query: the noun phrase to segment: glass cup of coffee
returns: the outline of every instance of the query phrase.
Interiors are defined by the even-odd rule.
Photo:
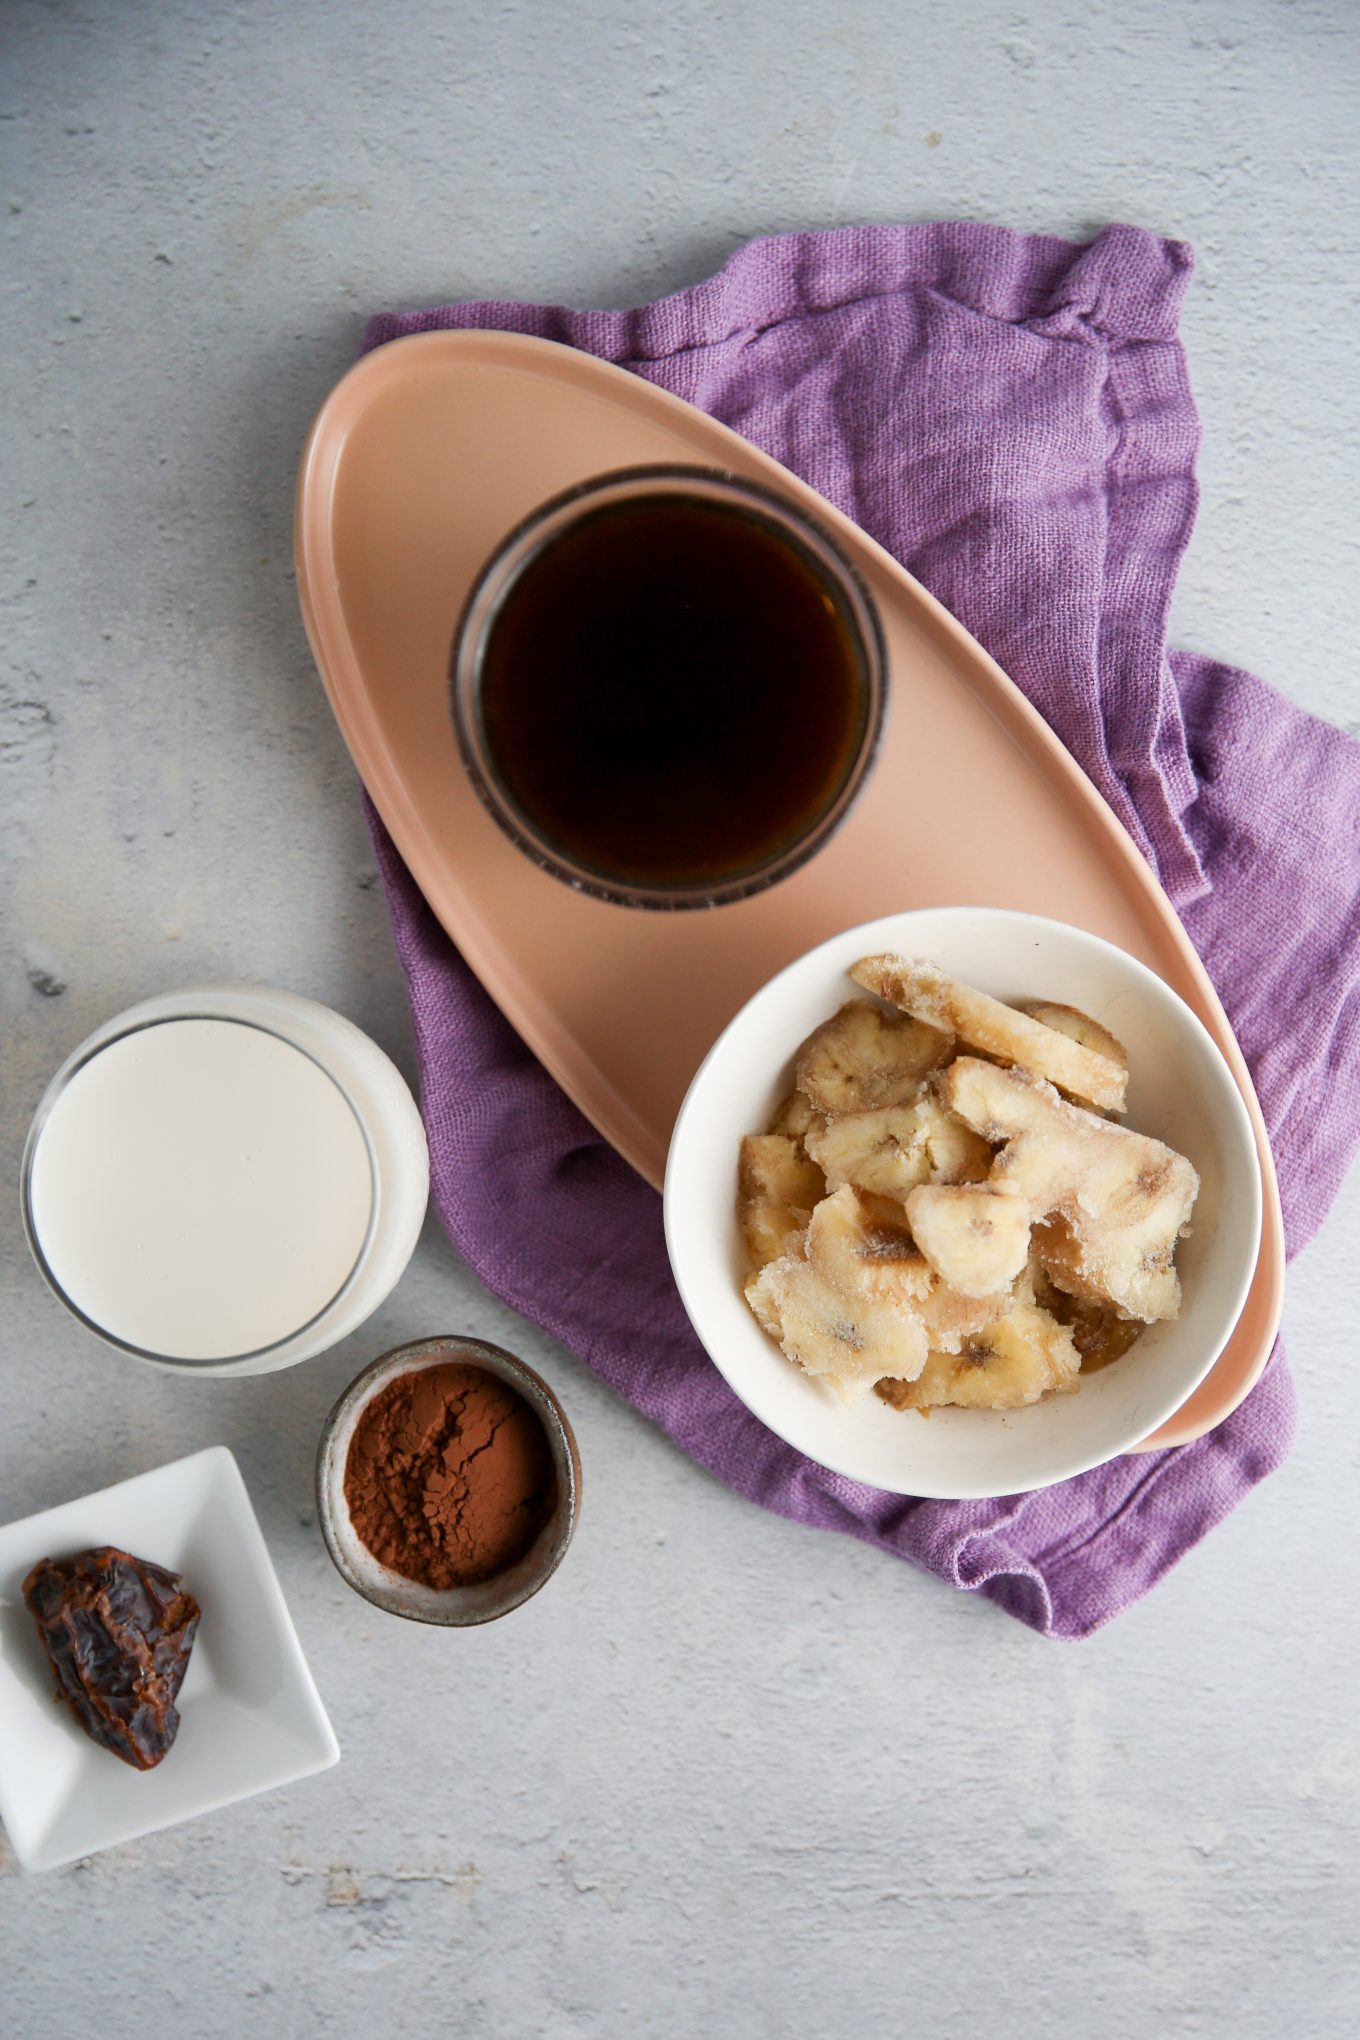
[[[721,471],[658,465],[594,477],[540,507],[506,537],[473,586],[456,632],[452,664],[453,717],[462,756],[475,790],[505,833],[545,871],[596,898],[634,907],[680,909],[736,902],[780,880],[811,858],[843,821],[864,783],[880,742],[886,695],[883,633],[871,598],[852,562],[821,524],[774,491]]]

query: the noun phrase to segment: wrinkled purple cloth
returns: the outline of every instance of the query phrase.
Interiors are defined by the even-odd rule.
[[[1360,747],[1239,670],[1165,647],[1174,578],[1193,523],[1198,425],[1176,326],[1193,259],[1186,246],[1115,226],[1085,247],[978,225],[855,228],[754,241],[707,282],[639,310],[598,313],[512,303],[463,304],[371,321],[366,346],[436,327],[502,328],[566,342],[621,365],[704,408],[787,465],[861,524],[961,618],[1044,714],[1152,861],[1215,980],[1255,1076],[1277,1157],[1291,1252],[1321,1223],[1360,1135]],[[1023,1498],[953,1504],[895,1497],[830,1474],[787,1447],[743,1409],[690,1331],[667,1267],[659,1198],[603,1143],[508,1026],[436,922],[370,809],[400,960],[408,978],[437,1209],[456,1248],[495,1293],[555,1335],[732,1489],[792,1519],[850,1533],[992,1600],[1041,1632],[1070,1639],[1090,1633],[1147,1590],[1289,1452],[1295,1394],[1280,1350],[1246,1403],[1208,1437],[1181,1449],[1127,1458]]]

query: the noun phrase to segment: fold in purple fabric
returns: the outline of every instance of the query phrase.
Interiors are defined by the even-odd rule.
[[[1149,857],[1213,977],[1252,1069],[1275,1149],[1291,1253],[1320,1225],[1360,1136],[1360,747],[1240,670],[1166,648],[1174,578],[1194,520],[1199,428],[1176,328],[1193,260],[1185,245],[1115,226],[1086,246],[976,225],[856,228],[754,241],[705,283],[637,310],[598,313],[511,303],[470,303],[372,320],[365,346],[436,327],[502,328],[585,348],[697,404],[772,454],[856,520],[960,616],[1044,715]],[[992,1600],[1046,1635],[1086,1636],[1147,1590],[1289,1452],[1295,1395],[1279,1348],[1247,1401],[1209,1436],[1184,1448],[1122,1459],[1045,1491],[998,1501],[943,1503],[890,1496],[827,1472],[780,1442],[742,1407],[695,1340],[668,1272],[659,1200],[586,1123],[503,1019],[434,918],[370,807],[369,814],[411,1004],[436,1207],[456,1249],[499,1297],[556,1336],[730,1488],[796,1521],[847,1532]]]

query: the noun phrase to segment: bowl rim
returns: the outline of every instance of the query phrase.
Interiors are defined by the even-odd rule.
[[[995,1499],[1053,1486],[1122,1457],[1163,1424],[1195,1393],[1226,1345],[1246,1303],[1259,1253],[1264,1210],[1263,1173],[1248,1108],[1228,1063],[1199,1017],[1162,977],[1117,945],[1077,925],[1023,910],[961,903],[906,908],[838,931],[788,963],[756,990],[729,1019],[692,1077],[673,1124],[663,1187],[663,1223],[670,1269],[689,1321],[700,1345],[746,1409],[794,1451],[832,1473],[884,1492],[951,1501]],[[943,1481],[926,1486],[883,1488],[830,1446],[825,1454],[813,1455],[751,1401],[739,1381],[709,1345],[701,1326],[706,1314],[676,1240],[679,1226],[678,1173],[685,1156],[685,1134],[711,1070],[721,1059],[733,1034],[757,1005],[775,1006],[787,981],[828,952],[865,936],[865,954],[884,945],[884,930],[903,921],[958,913],[1001,920],[1041,933],[1050,929],[1114,957],[1131,980],[1148,984],[1207,1053],[1219,1076],[1242,1157],[1248,1161],[1250,1247],[1217,1336],[1206,1342],[1207,1357],[1170,1408],[1161,1409],[1112,1449],[1076,1453],[1059,1473],[1019,1478],[1014,1486]]]
[[[580,1514],[581,1464],[575,1434],[555,1392],[537,1371],[508,1349],[473,1336],[448,1333],[403,1342],[373,1359],[343,1388],[322,1425],[315,1462],[314,1485],[318,1523],[328,1556],[347,1585],[371,1604],[389,1614],[438,1627],[474,1627],[501,1618],[536,1595],[558,1569],[575,1534]],[[467,1588],[423,1589],[433,1599],[447,1599],[447,1608],[412,1605],[402,1589],[419,1586],[374,1560],[397,1583],[390,1587],[367,1580],[354,1569],[339,1537],[329,1491],[339,1436],[349,1419],[391,1378],[462,1358],[510,1383],[534,1409],[548,1438],[558,1482],[558,1499],[551,1538],[540,1565],[486,1609],[471,1609],[463,1598]]]

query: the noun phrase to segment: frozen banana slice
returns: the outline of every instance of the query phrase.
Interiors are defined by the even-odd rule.
[[[1068,1220],[1059,1215],[1034,1225],[1031,1242],[1049,1280],[1065,1297],[1069,1309],[1053,1312],[1071,1326],[1079,1350],[1089,1354],[1086,1371],[1093,1372],[1125,1352],[1148,1323],[1179,1316],[1181,1293],[1179,1279],[1169,1261],[1175,1250],[1174,1239],[1167,1255],[1164,1270],[1158,1249],[1147,1271],[1146,1290],[1137,1290],[1129,1297],[1111,1299],[1107,1292],[1111,1284],[1101,1265],[1099,1243],[1094,1252]],[[1146,1302],[1148,1296],[1162,1304],[1154,1318]]]
[[[919,1307],[932,1350],[949,1355],[957,1354],[969,1340],[978,1337],[1011,1311],[1014,1303],[1014,1296],[1004,1291],[979,1298],[970,1297],[937,1279],[929,1294]]]
[[[809,1128],[813,1116],[811,1104],[802,1092],[795,1089],[782,1102],[772,1119],[768,1130],[770,1134],[782,1135],[801,1143]]]
[[[885,1380],[876,1386],[880,1397],[898,1409],[950,1406],[994,1410],[1014,1409],[1037,1402],[1048,1393],[1071,1393],[1079,1387],[1079,1357],[1070,1331],[1037,1304],[1018,1299],[1007,1315],[967,1341],[955,1356],[933,1350],[920,1374],[912,1380]]]
[[[936,1281],[908,1228],[902,1204],[894,1199],[862,1193],[847,1184],[822,1200],[813,1210],[807,1233],[805,1253],[818,1272],[840,1288],[863,1293],[881,1303],[918,1314]]]
[[[1017,1010],[1055,1031],[1065,1035],[1093,1053],[1128,1071],[1128,1054],[1122,1043],[1098,1021],[1073,1006],[1045,1000],[1019,1000],[1015,1002]]]
[[[738,1216],[752,1264],[758,1267],[791,1251],[808,1222],[811,1211],[826,1192],[821,1169],[808,1160],[792,1138],[773,1134],[746,1136],[741,1143],[738,1180]]]
[[[914,1107],[922,1130],[930,1165],[930,1181],[936,1183],[982,1182],[989,1175],[993,1157],[988,1143],[958,1117],[948,1110],[933,1091],[926,1091]]]
[[[845,1403],[857,1402],[882,1378],[908,1378],[921,1371],[930,1344],[924,1325],[915,1317],[879,1303],[863,1293],[848,1294],[831,1284],[804,1258],[791,1256],[773,1261],[747,1279],[745,1297],[764,1330],[777,1340],[786,1356],[805,1371],[825,1381]]]
[[[889,1013],[867,999],[848,1002],[809,1037],[800,1050],[795,1065],[795,1083],[816,1110],[827,1114],[871,1110],[907,1103],[916,1095],[922,1078],[945,1061],[952,1048],[952,1036],[903,1014]]]
[[[913,1240],[900,1202],[862,1194],[847,1184],[815,1207],[806,1235],[805,1254],[818,1273],[842,1291],[862,1295],[920,1319],[931,1346],[956,1352],[963,1341],[1005,1313],[1011,1303],[1006,1284],[983,1296],[967,1295],[941,1280]]]
[[[910,1191],[905,1203],[906,1218],[917,1245],[940,1280],[969,1297],[983,1297],[1008,1290],[1027,1264],[1030,1238],[1029,1208],[1022,1194],[1007,1183],[992,1185],[922,1185]]]
[[[912,1187],[931,1178],[931,1162],[925,1134],[915,1105],[901,1105],[873,1111],[815,1116],[804,1141],[809,1155],[821,1166],[831,1191],[849,1183],[874,1194],[904,1199]]]
[[[1108,1305],[1078,1298],[1060,1289],[1048,1279],[1032,1254],[1028,1274],[1035,1300],[1061,1323],[1070,1329],[1080,1359],[1083,1376],[1093,1374],[1124,1355],[1144,1332],[1145,1326],[1140,1321],[1122,1318]]]
[[[1047,1079],[1062,1090],[1101,1109],[1122,1110],[1127,1086],[1127,1069],[1031,1016],[949,978],[931,962],[881,954],[858,961],[849,973],[857,982],[921,1021],[956,1035],[961,1044]]]
[[[971,1057],[959,1057],[937,1080],[947,1106],[991,1143],[1005,1143],[993,1166],[992,1180],[1012,1183],[1026,1196],[1035,1220],[1034,1245],[1045,1274],[1059,1287],[1075,1295],[1108,1304],[1121,1315],[1149,1322],[1178,1315],[1181,1290],[1173,1263],[1176,1242],[1187,1223],[1200,1185],[1197,1173],[1186,1159],[1156,1140],[1109,1123],[1059,1097],[1051,1085],[1023,1070],[1005,1069]]]
[[[979,1180],[987,1176],[992,1160],[989,1146],[927,1091],[910,1104],[870,1111],[815,1117],[804,1139],[808,1154],[822,1166],[830,1190],[849,1182],[869,1193],[903,1200],[916,1185],[932,1181]]]

